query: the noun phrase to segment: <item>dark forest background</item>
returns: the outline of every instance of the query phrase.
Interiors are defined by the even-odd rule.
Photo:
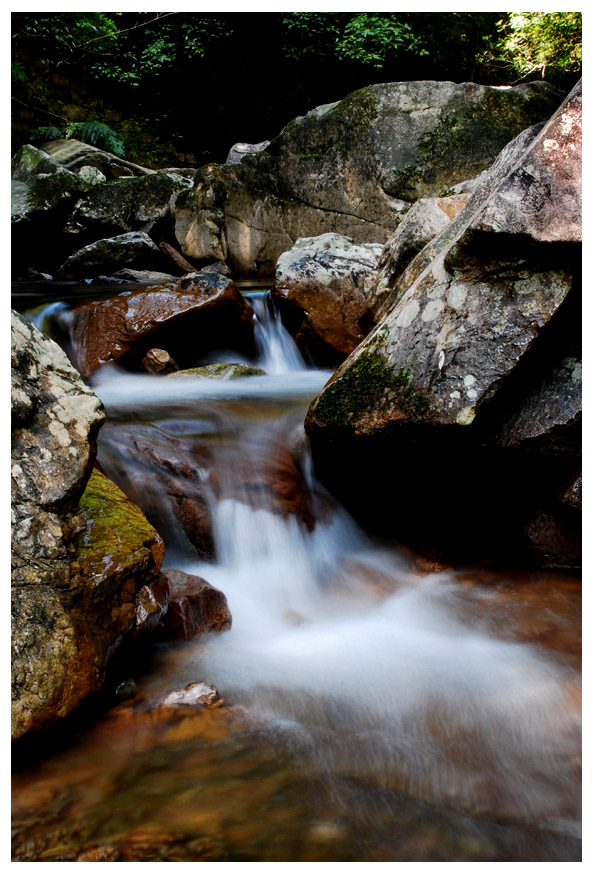
[[[63,13],[20,13],[12,14],[12,148],[70,135],[152,167],[225,161],[229,149],[236,141],[257,142],[274,137],[288,121],[318,105],[339,100],[351,91],[378,82],[432,79],[502,85],[543,78],[567,92],[581,73],[581,13],[440,12],[436,13],[229,13],[217,15],[181,12]]]

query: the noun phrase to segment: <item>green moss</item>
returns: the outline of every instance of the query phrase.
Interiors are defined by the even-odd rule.
[[[75,545],[78,559],[84,577],[97,585],[121,571],[150,563],[150,547],[161,540],[139,508],[130,502],[119,488],[105,476],[94,469],[81,499],[78,513],[86,521],[86,529],[76,538]]]
[[[363,352],[350,367],[325,389],[318,399],[315,416],[325,424],[340,428],[351,428],[355,425],[359,430],[374,431],[375,427],[366,427],[364,421],[369,414],[390,407],[400,412],[401,416],[390,414],[389,419],[402,418],[410,422],[418,422],[431,417],[431,405],[424,392],[416,388],[406,367],[392,367],[382,352],[376,349]]]

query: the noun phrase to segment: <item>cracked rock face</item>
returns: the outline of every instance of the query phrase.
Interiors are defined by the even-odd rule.
[[[342,235],[328,233],[316,237],[299,239],[291,249],[279,257],[272,294],[289,329],[319,364],[340,363],[361,341],[367,332],[360,322],[375,281],[378,260],[383,247],[379,244],[354,244],[352,240]]]
[[[90,471],[95,457],[95,437],[104,419],[101,403],[82,380],[60,348],[23,317],[12,312],[11,388],[12,394],[12,568],[11,591],[12,639],[12,730],[14,739],[69,714],[84,696],[100,688],[107,659],[136,621],[136,591],[158,573],[163,552],[163,543],[138,510],[104,476]]]
[[[197,173],[193,191],[179,195],[176,210],[176,236],[186,256],[200,260],[226,260],[239,275],[272,276],[279,256],[299,238],[331,232],[348,236],[358,243],[385,243],[412,203],[421,197],[441,196],[445,190],[485,170],[507,142],[527,127],[548,118],[558,105],[554,99],[539,93],[444,82],[411,82],[374,85],[351,94],[340,102],[319,107],[292,121],[261,153],[245,156],[240,165],[208,165]]]

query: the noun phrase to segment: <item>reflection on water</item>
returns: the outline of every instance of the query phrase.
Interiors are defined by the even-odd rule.
[[[203,577],[226,593],[233,618],[232,631],[160,650],[139,682],[137,698],[115,708],[60,752],[15,777],[15,859],[33,861],[579,861],[579,587],[570,579],[543,575],[530,579],[456,571],[420,576],[406,553],[375,545],[313,479],[301,424],[308,403],[328,377],[282,351],[283,339],[261,345],[275,374],[232,381],[179,381],[102,371],[95,386],[110,415],[99,442],[101,465],[149,514],[157,515],[168,542],[166,563]],[[162,709],[157,702],[191,682],[214,683],[225,702],[219,709],[196,711]],[[190,527],[172,508],[181,495],[205,525]],[[214,543],[215,563],[202,541],[206,527]]]

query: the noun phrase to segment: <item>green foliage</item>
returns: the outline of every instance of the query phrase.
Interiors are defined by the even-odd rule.
[[[339,58],[355,61],[381,69],[387,60],[395,57],[402,51],[412,52],[421,55],[429,54],[423,46],[423,37],[414,34],[410,25],[402,21],[398,15],[377,13],[360,13],[349,21],[337,46],[337,53]]]
[[[524,12],[509,14],[508,20],[499,21],[499,29],[503,35],[501,46],[503,59],[509,64],[523,77],[539,71],[543,77],[548,67],[557,72],[579,72],[582,61],[582,18],[580,12]]]
[[[54,126],[39,126],[32,131],[30,137],[32,143],[41,142],[48,142],[59,139],[64,138],[64,131]]]
[[[117,156],[123,157],[125,153],[124,145],[121,139],[111,128],[104,124],[97,122],[69,122],[66,126],[65,133],[65,137],[77,139],[88,144],[112,153]]]

